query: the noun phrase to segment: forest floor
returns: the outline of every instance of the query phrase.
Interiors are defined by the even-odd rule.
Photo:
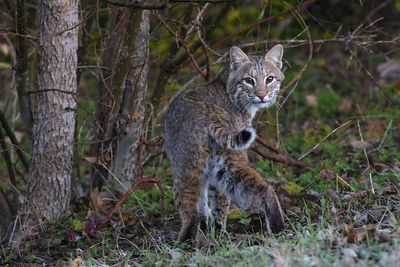
[[[375,194],[362,190],[338,193],[331,191],[320,195],[319,201],[296,200],[285,203],[286,217],[286,229],[276,237],[269,236],[260,231],[260,217],[233,210],[228,221],[227,233],[215,239],[216,247],[197,250],[192,242],[175,245],[174,241],[179,229],[179,219],[169,202],[165,208],[172,209],[162,216],[154,210],[156,202],[147,202],[148,205],[134,206],[133,203],[140,201],[146,191],[139,191],[142,195],[136,194],[123,205],[118,216],[114,216],[111,221],[107,221],[106,217],[94,214],[87,215],[84,210],[71,212],[57,223],[49,223],[45,232],[22,244],[19,253],[12,253],[6,246],[1,248],[0,258],[3,266],[134,266],[138,265],[153,266],[197,265],[206,266],[355,266],[397,266],[400,259],[400,210],[399,185],[390,184],[375,188]],[[153,187],[150,199],[156,200],[159,192]]]
[[[55,222],[46,223],[46,231],[21,244],[20,250],[13,253],[5,243],[0,250],[1,265],[8,266],[151,266],[199,265],[204,266],[358,266],[397,266],[400,259],[400,153],[398,148],[400,133],[393,122],[379,130],[381,135],[366,146],[367,141],[355,142],[360,136],[361,125],[366,129],[365,135],[372,135],[373,127],[368,127],[368,120],[362,124],[355,120],[333,138],[322,143],[305,162],[314,166],[310,170],[299,173],[292,167],[262,159],[253,152],[249,153],[255,168],[266,177],[272,177],[291,197],[278,191],[285,213],[286,230],[276,236],[270,236],[261,231],[260,217],[233,209],[229,216],[226,233],[214,239],[216,246],[198,250],[193,242],[176,245],[175,241],[180,225],[179,218],[173,205],[171,176],[162,178],[162,191],[156,186],[146,186],[133,192],[123,203],[116,213],[108,219],[111,210],[121,196],[104,196],[103,211],[96,210],[89,199],[83,198],[76,202],[66,216]],[[159,177],[171,171],[167,160],[162,158],[144,169],[146,177]],[[348,144],[353,141],[353,146]]]

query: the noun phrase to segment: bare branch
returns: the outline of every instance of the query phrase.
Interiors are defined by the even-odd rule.
[[[159,1],[147,3],[150,1],[141,1],[135,0],[131,2],[120,1],[116,0],[107,0],[107,3],[113,5],[123,7],[135,8],[142,9],[155,10],[159,10],[163,9],[167,7],[168,3],[212,3],[210,4],[227,3],[235,1],[233,0],[170,0],[166,0],[163,2],[157,2]]]
[[[23,153],[23,152],[21,149],[17,139],[14,134],[9,124],[6,119],[4,112],[0,109],[0,122],[6,134],[9,138],[13,146],[15,147],[17,154],[21,161],[23,165],[26,172],[28,171],[29,165],[28,161]]]

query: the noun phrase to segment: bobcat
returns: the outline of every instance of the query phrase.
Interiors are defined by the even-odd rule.
[[[164,128],[165,151],[174,168],[174,200],[179,210],[182,224],[178,239],[178,243],[190,239],[195,239],[199,242],[198,230],[203,234],[207,232],[213,222],[217,230],[223,228],[226,221],[228,209],[231,201],[241,209],[265,214],[268,231],[275,233],[279,232],[284,226],[281,208],[272,186],[266,181],[249,165],[246,150],[252,143],[256,137],[255,129],[250,125],[258,109],[270,107],[275,103],[278,91],[284,77],[281,71],[283,50],[282,45],[276,45],[268,51],[265,57],[249,57],[239,48],[234,46],[230,50],[230,63],[220,75],[213,81],[199,87],[182,91],[173,99],[167,112]]]

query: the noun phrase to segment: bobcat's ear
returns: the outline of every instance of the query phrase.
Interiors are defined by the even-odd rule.
[[[230,50],[230,68],[234,70],[237,70],[241,64],[250,61],[247,55],[239,48],[235,46],[232,46]]]
[[[283,50],[283,46],[279,44],[271,48],[267,53],[264,58],[265,61],[270,61],[273,63],[280,69],[282,68],[282,62]]]

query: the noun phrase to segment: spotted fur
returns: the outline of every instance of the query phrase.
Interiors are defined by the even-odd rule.
[[[253,212],[260,212],[266,214],[266,222],[272,232],[279,232],[283,227],[282,213],[279,202],[271,185],[253,169],[249,166],[246,150],[254,141],[256,134],[250,123],[258,109],[272,106],[275,102],[283,77],[281,70],[283,49],[281,45],[276,45],[263,57],[248,57],[243,51],[236,47],[231,48],[229,65],[216,80],[196,88],[184,90],[175,97],[168,110],[164,127],[165,150],[174,168],[174,199],[180,213],[182,225],[178,240],[183,241],[192,238],[203,239],[204,235],[212,225],[219,229],[224,229],[229,205],[231,201],[241,209]],[[200,230],[201,235],[196,234]]]

